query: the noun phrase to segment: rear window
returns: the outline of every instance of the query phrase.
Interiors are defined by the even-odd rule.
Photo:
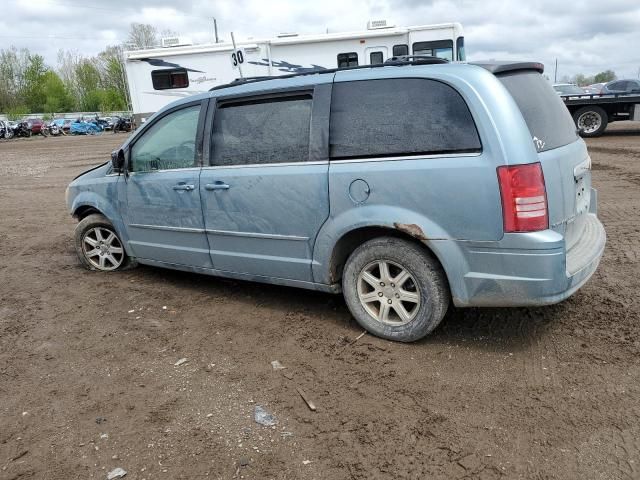
[[[555,92],[549,82],[545,80],[541,74],[532,71],[526,72],[522,71],[498,75],[499,79],[515,100],[523,116],[538,151],[546,151],[572,143],[578,138],[575,125],[569,112],[561,99]]]
[[[332,159],[345,159],[359,157],[372,157],[447,153],[478,152],[482,146],[471,114],[465,101],[455,89],[441,82],[427,79],[379,79],[336,83],[333,87],[331,106],[330,135],[330,155]]]

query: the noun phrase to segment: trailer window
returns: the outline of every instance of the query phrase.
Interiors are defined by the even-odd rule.
[[[382,79],[334,83],[332,94],[329,142],[331,159],[368,158],[376,157],[473,152],[481,151],[481,143],[470,111],[462,96],[453,88],[441,82],[427,79]]]
[[[413,55],[419,55],[432,56],[446,59],[453,62],[453,40],[442,40],[440,41],[418,42],[413,43]]]
[[[393,55],[394,57],[401,56],[405,56],[409,54],[409,50],[408,45],[404,44],[399,44],[401,45],[394,45],[393,48]]]
[[[376,52],[371,52],[370,55],[370,63],[371,65],[382,64],[383,62],[383,52],[378,51]]]
[[[188,73],[186,69],[167,69],[165,70],[155,70],[151,72],[153,88],[156,90],[187,88],[189,85]]]
[[[213,125],[213,135],[211,164],[218,166],[284,163],[309,161],[309,142],[312,101],[311,95],[296,95],[249,102],[242,102],[219,105],[216,110]]]
[[[351,52],[347,53],[341,53],[337,55],[337,60],[338,68],[358,66],[358,54],[355,52]]]

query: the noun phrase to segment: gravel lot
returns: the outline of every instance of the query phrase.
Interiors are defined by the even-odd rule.
[[[125,135],[28,139],[0,141],[0,479],[103,479],[117,466],[128,471],[127,479],[194,479],[198,478],[293,479],[503,478],[514,479],[638,479],[640,471],[640,124],[615,123],[604,137],[588,141],[593,161],[593,182],[600,194],[600,214],[609,235],[605,256],[594,278],[571,299],[553,307],[530,309],[451,309],[440,328],[426,340],[405,346],[366,335],[353,343],[360,332],[340,297],[294,289],[225,280],[146,267],[112,274],[83,271],[74,254],[72,234],[75,223],[64,207],[64,190],[69,181],[89,167],[106,160]],[[279,424],[268,428],[253,422],[254,406],[261,405],[276,417]],[[295,388],[302,388],[318,407],[311,413]],[[275,372],[269,362],[277,359],[287,368]]]

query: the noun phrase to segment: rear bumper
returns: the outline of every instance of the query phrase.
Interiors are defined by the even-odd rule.
[[[503,240],[490,245],[477,243],[457,242],[464,261],[459,263],[463,268],[458,281],[450,282],[454,304],[461,307],[474,306],[537,306],[557,303],[569,297],[585,284],[595,271],[603,254],[606,241],[606,232],[595,214],[589,213],[585,223],[585,228],[580,240],[567,252],[562,234],[549,230],[524,234],[505,234]]]

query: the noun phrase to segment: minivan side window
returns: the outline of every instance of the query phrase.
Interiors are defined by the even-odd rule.
[[[250,101],[226,103],[219,104],[214,115],[211,164],[217,166],[265,164],[309,161],[309,144],[312,98],[310,94],[301,94]]]
[[[335,160],[340,159],[448,153],[477,152],[481,150],[481,144],[476,127],[468,107],[461,95],[452,87],[441,82],[427,79],[382,79],[334,83],[333,87],[330,124],[330,157]]]
[[[136,140],[131,149],[130,162],[130,171],[135,172],[141,172],[172,169],[186,168],[195,166],[196,160],[196,138],[200,109],[200,105],[195,105],[168,114],[156,122]]]

